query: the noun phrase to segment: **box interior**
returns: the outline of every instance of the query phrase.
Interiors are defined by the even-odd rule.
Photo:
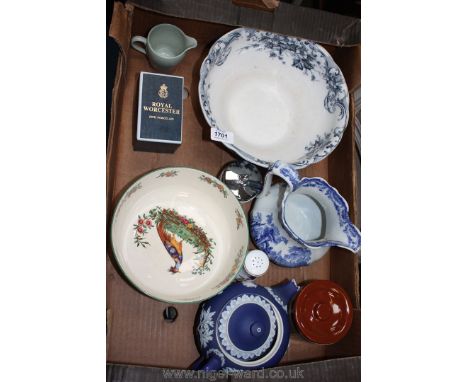
[[[200,66],[212,43],[235,26],[174,17],[143,9],[130,4],[116,3],[110,33],[121,49],[114,88],[107,158],[107,205],[109,219],[120,194],[139,176],[156,168],[175,165],[195,167],[216,176],[225,163],[237,158],[221,144],[210,140],[210,129],[203,116],[198,101],[198,83]],[[200,356],[194,341],[194,321],[199,304],[175,305],[179,316],[175,322],[169,323],[163,320],[163,311],[168,305],[145,296],[134,289],[126,282],[113,263],[112,252],[108,244],[107,270],[107,362],[178,368],[187,368]],[[190,96],[184,100],[183,143],[174,154],[155,153],[134,151],[132,143],[137,118],[138,80],[140,71],[155,72],[145,56],[128,46],[132,35],[146,35],[152,26],[160,23],[170,23],[179,27],[187,34],[197,39],[198,47],[188,52],[186,57],[171,74],[183,77]],[[305,362],[316,360],[360,355],[360,322],[359,277],[357,257],[350,252],[335,246],[320,260],[307,267],[285,268],[271,264],[268,272],[257,280],[258,284],[270,286],[293,277],[298,283],[316,279],[330,279],[340,284],[350,295],[354,305],[354,318],[352,327],[345,339],[335,345],[323,346],[307,342],[296,334],[292,335],[287,353],[281,361],[281,365]],[[351,96],[350,121],[340,144],[327,159],[300,171],[301,176],[319,176],[329,181],[348,201],[352,219],[356,222],[356,187],[354,131],[353,127],[354,113],[353,102]],[[343,71],[349,88],[354,89],[360,82],[360,47],[339,47],[324,45]],[[250,211],[251,203],[243,205],[246,214]]]

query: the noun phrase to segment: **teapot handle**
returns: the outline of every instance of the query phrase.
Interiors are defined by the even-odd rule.
[[[261,193],[258,197],[267,196],[269,193],[271,185],[273,175],[279,176],[281,178],[288,184],[290,192],[295,191],[299,185],[301,180],[300,180],[298,172],[290,165],[281,161],[276,161],[270,166],[268,171],[266,175],[263,189]]]

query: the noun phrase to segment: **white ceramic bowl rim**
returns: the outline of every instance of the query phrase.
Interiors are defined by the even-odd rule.
[[[324,134],[316,136],[315,141],[305,142],[303,151],[297,153],[297,159],[290,163],[295,169],[300,169],[324,159],[334,150],[341,140],[349,118],[349,92],[343,74],[329,53],[320,45],[311,41],[269,32],[245,28],[237,28],[225,34],[214,43],[200,68],[199,97],[201,108],[206,120],[211,127],[224,131],[214,118],[210,104],[209,89],[206,80],[212,68],[222,66],[231,53],[231,45],[241,37],[248,40],[254,36],[266,37],[273,41],[278,40],[278,44],[299,46],[302,52],[306,51],[306,58],[300,57],[300,53],[293,53],[298,57],[307,60],[319,54],[323,64],[316,63],[321,72],[317,72],[316,66],[311,69],[305,67],[301,68],[293,64],[294,70],[300,70],[307,74],[312,73],[325,82],[329,91],[324,101],[324,107],[331,113],[337,109],[341,110],[337,118],[336,125]],[[233,144],[222,142],[225,146],[234,151],[243,158],[262,167],[269,167],[273,162],[258,158]],[[262,46],[262,40],[256,39],[255,44],[261,46],[255,50],[270,49]],[[297,49],[284,50],[285,54]],[[254,45],[246,46],[250,48]]]
[[[142,179],[156,172],[163,171],[168,171],[176,169],[185,169],[192,170],[216,179],[216,181],[222,184],[228,191],[229,189],[224,183],[214,176],[201,170],[187,166],[168,166],[151,170],[139,176],[130,182],[128,186],[126,186],[118,197],[117,201],[113,209],[109,232],[110,243],[112,252],[112,262],[116,265],[119,272],[132,287],[149,297],[159,301],[171,304],[184,304],[197,303],[208,299],[221,292],[233,282],[237,276],[238,273],[242,270],[245,259],[248,252],[249,235],[249,231],[247,228],[244,246],[244,252],[235,272],[233,274],[223,285],[214,292],[200,299],[196,299],[188,301],[173,301],[159,297],[139,286],[128,276],[118,258],[114,245],[112,232],[116,217],[116,213],[122,204],[125,197],[132,188]],[[237,204],[239,210],[247,225],[248,220],[242,207],[236,197],[229,191],[229,195]]]

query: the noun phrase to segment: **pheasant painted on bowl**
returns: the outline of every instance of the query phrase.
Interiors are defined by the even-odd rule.
[[[246,217],[238,201],[223,183],[210,174],[190,168],[173,167],[153,171],[136,180],[123,194],[115,208],[111,228],[111,242],[116,261],[130,283],[142,292],[156,299],[173,303],[196,302],[209,298],[228,286],[242,267],[249,241]]]

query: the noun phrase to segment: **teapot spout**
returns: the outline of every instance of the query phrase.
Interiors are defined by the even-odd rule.
[[[296,295],[300,288],[294,279],[293,279],[284,283],[271,288],[272,291],[283,301],[284,305],[288,305],[289,301]]]
[[[195,361],[191,366],[192,371],[193,370],[214,371],[220,370],[222,366],[222,362],[219,356],[213,354],[206,358],[202,356]]]

